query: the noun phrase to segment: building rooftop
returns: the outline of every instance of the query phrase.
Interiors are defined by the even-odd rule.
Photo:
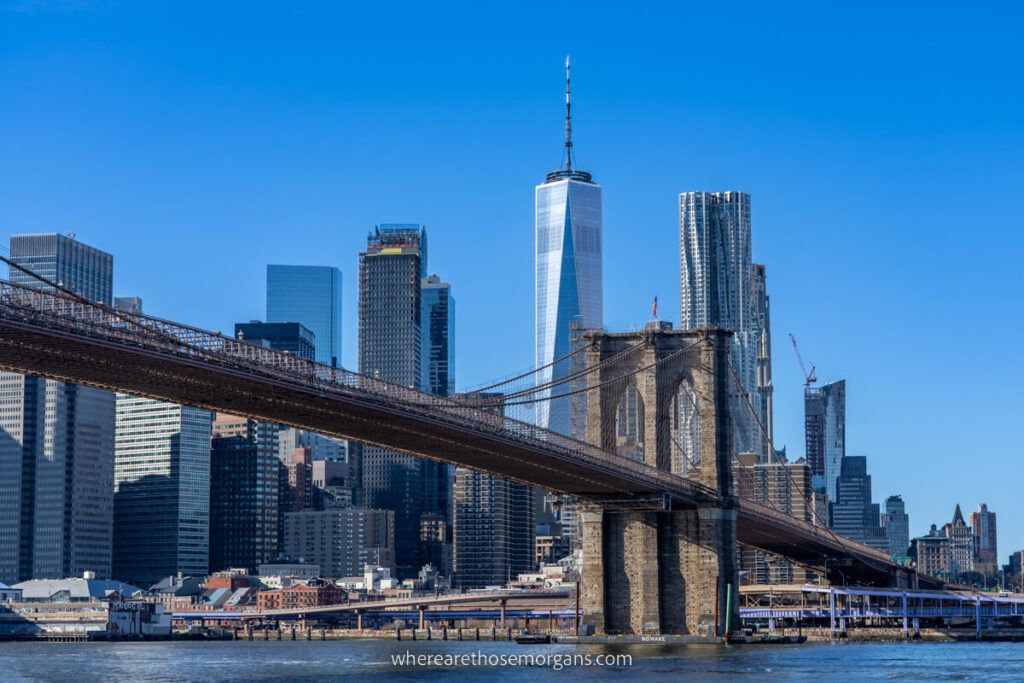
[[[123,595],[134,595],[143,591],[136,586],[119,581],[79,578],[70,578],[66,579],[40,579],[21,582],[11,587],[22,591],[22,599],[27,600],[84,600],[94,598],[103,598],[113,593],[119,593]]]

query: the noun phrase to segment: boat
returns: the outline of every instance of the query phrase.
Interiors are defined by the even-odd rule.
[[[515,642],[518,644],[548,644],[552,642],[551,636],[546,634],[520,634],[515,637]]]

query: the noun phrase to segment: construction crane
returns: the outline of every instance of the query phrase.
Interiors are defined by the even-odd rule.
[[[801,369],[805,379],[805,388],[816,382],[817,378],[815,373],[816,369],[812,364],[809,373],[807,370],[803,359],[800,353],[797,342],[794,335],[791,332],[789,335]]]

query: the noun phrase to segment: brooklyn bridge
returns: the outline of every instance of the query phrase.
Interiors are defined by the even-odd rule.
[[[892,588],[940,588],[940,581],[891,562],[887,555],[767,505],[736,496],[733,478],[733,373],[728,361],[729,332],[720,329],[678,330],[655,328],[629,333],[589,332],[582,336],[572,372],[537,391],[495,397],[486,391],[447,399],[192,327],[91,302],[61,287],[35,288],[0,281],[0,368],[265,420],[492,474],[579,499],[583,524],[582,615],[597,633],[677,633],[722,636],[726,623],[737,623],[738,544],[775,554],[818,572],[835,583]],[[546,401],[570,395],[583,401],[582,439],[569,438],[513,416],[508,404]],[[615,417],[627,388],[635,389],[644,407],[641,428],[645,446],[639,458],[627,457],[616,451]],[[672,423],[673,401],[685,384],[701,417],[694,435],[697,451],[688,467],[680,467]]]

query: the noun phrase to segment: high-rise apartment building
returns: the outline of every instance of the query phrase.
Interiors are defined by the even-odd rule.
[[[285,513],[284,518],[283,550],[288,557],[299,558],[319,566],[323,577],[338,578],[361,575],[366,565],[393,567],[395,538],[394,515],[392,511],[351,508],[332,508],[319,511],[313,510]]]
[[[805,406],[805,429],[806,457],[814,478],[815,490],[826,491],[829,501],[836,501],[836,481],[840,474],[843,460],[845,456],[845,407],[846,389],[845,380],[839,380],[820,387],[806,387],[804,392]]]
[[[544,182],[535,187],[535,367],[539,368],[536,381],[541,385],[568,374],[571,366],[567,361],[551,365],[572,352],[573,330],[598,329],[603,325],[602,242],[602,188],[594,182],[591,174],[576,168],[571,131],[569,64],[566,60],[566,90],[565,139],[562,165],[558,170],[548,173]],[[572,404],[568,398],[537,403],[536,419],[540,426],[565,434],[572,431]]]
[[[278,425],[233,415],[217,413],[214,420],[210,465],[210,553],[209,568],[211,572],[234,568],[243,568],[253,571],[261,564],[277,559],[279,547],[279,524],[280,470]]]
[[[774,436],[771,329],[770,298],[767,292],[766,269],[763,264],[753,263],[752,268],[752,289],[756,326],[755,330],[757,341],[756,387],[760,401],[759,408],[764,431],[759,430],[754,436],[760,440],[761,448],[755,451],[766,455],[771,453]]]
[[[327,266],[267,265],[266,319],[268,323],[299,322],[314,333],[316,344],[315,358],[317,362],[337,367],[341,365],[341,313],[342,275],[339,269]]]
[[[989,511],[985,503],[981,503],[977,511],[970,513],[970,525],[975,535],[975,570],[982,573],[985,578],[995,578],[998,566],[996,513]]]
[[[761,405],[757,374],[760,337],[752,278],[750,194],[727,190],[723,192],[686,192],[680,194],[680,269],[681,301],[680,324],[684,330],[707,326],[717,326],[733,332],[729,360],[743,386],[743,392],[731,382],[730,387],[731,414],[735,417],[735,445],[738,452],[755,452],[767,458],[766,443],[758,423],[743,395],[745,391],[756,411]],[[694,401],[680,400],[681,422],[688,423],[693,420]],[[698,457],[694,444],[685,443],[684,447],[693,461]]]
[[[885,502],[885,511],[882,516],[882,522],[888,541],[888,552],[891,557],[903,557],[907,555],[909,544],[909,520],[902,497],[898,495],[894,495],[887,498]]]
[[[114,530],[113,577],[144,588],[180,572],[186,575],[203,576],[208,574],[210,509],[210,461],[212,414],[207,410],[118,393],[116,401],[116,448],[114,478]]]
[[[506,480],[500,477],[463,468],[456,468],[453,500],[453,585],[462,588],[477,588],[504,584],[521,573],[535,569],[534,523],[534,491],[531,486]],[[501,396],[496,393],[477,393],[472,395],[473,399],[492,400]]]
[[[836,498],[830,503],[831,511],[831,528],[836,533],[884,552],[888,552],[889,548],[885,530],[880,524],[879,505],[872,503],[871,477],[867,474],[866,456],[848,456],[842,459],[841,470],[836,485]]]
[[[410,388],[420,388],[423,380],[422,363],[422,313],[421,284],[427,263],[426,231],[418,224],[379,225],[369,236],[366,250],[359,254],[359,373]],[[396,453],[367,445],[363,450],[363,491],[366,507],[395,511],[396,564],[399,577],[414,577],[418,569],[419,524],[423,506],[423,462],[412,456]]]
[[[29,579],[81,576],[84,571],[94,571],[98,578],[110,578],[112,557],[115,394],[36,376],[0,371],[0,394],[4,405],[0,417],[0,581],[11,583]],[[91,300],[111,306],[113,256],[77,241],[74,237],[56,234],[14,235],[10,240],[11,261]],[[45,289],[50,288],[21,270],[10,268],[10,282]]]
[[[755,453],[738,454],[734,469],[734,476],[737,496],[759,502],[796,519],[811,523],[817,523],[810,470],[803,458],[791,464],[776,458],[766,461]],[[741,547],[740,560],[748,584],[759,585],[804,583],[810,578],[806,569],[783,558],[748,547]]]

